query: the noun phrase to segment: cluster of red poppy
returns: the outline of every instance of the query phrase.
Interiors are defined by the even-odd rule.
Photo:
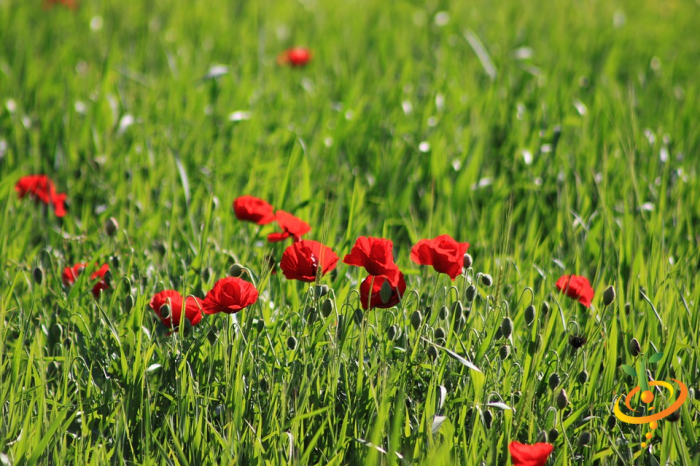
[[[37,202],[41,202],[54,208],[55,216],[60,217],[65,216],[66,212],[65,208],[66,194],[62,193],[57,193],[54,183],[45,175],[29,175],[21,178],[15,185],[15,190],[18,194],[20,199],[27,196],[33,199]]]

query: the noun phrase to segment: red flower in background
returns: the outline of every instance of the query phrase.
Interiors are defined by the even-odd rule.
[[[104,264],[90,276],[90,280],[93,281],[99,279],[99,281],[93,286],[92,291],[94,297],[98,298],[103,290],[109,289],[109,285],[106,280],[105,277],[109,270],[109,264]],[[62,273],[62,281],[65,286],[68,287],[72,286],[76,281],[79,275],[86,269],[88,264],[84,263],[78,263],[73,266],[65,268]]]
[[[398,304],[404,295],[406,289],[406,285],[403,274],[399,271],[398,282],[397,286],[392,287],[389,299],[384,302],[381,297],[381,290],[382,286],[388,279],[383,276],[369,276],[362,282],[360,287],[361,301],[361,307],[367,311],[369,302],[369,309],[378,308],[389,308]],[[370,298],[370,285],[372,290]]]
[[[387,239],[361,236],[357,240],[350,253],[344,257],[343,262],[348,265],[364,267],[370,275],[379,276],[385,276],[393,287],[398,286],[400,272],[398,266],[394,263],[393,254],[393,245],[392,241]]]
[[[549,456],[553,450],[553,445],[546,443],[537,443],[532,445],[522,444],[516,441],[514,441],[509,444],[509,450],[512,458],[513,466],[544,466]]]
[[[77,0],[45,0],[44,7],[46,9],[50,8],[55,4],[59,4],[73,10],[77,10],[78,4]]]
[[[252,222],[261,225],[272,223],[275,219],[272,205],[262,199],[247,195],[245,195],[235,199],[233,206],[234,211],[236,216],[239,220]]]
[[[183,298],[180,293],[174,290],[165,290],[154,295],[149,304],[151,308],[165,326],[169,328],[174,327],[176,332],[180,325],[183,303]],[[193,326],[198,324],[202,320],[201,301],[193,297],[189,297],[185,302],[185,317]],[[164,309],[162,309],[165,304],[170,304],[170,312],[168,316]]]
[[[244,308],[253,304],[258,300],[258,292],[252,284],[242,279],[235,277],[227,277],[216,282],[212,290],[211,289],[202,302],[203,312],[206,314],[213,314],[221,312],[229,314],[238,312]]]
[[[457,276],[461,274],[464,263],[464,255],[469,247],[469,243],[460,243],[456,241],[448,235],[442,235],[430,240],[426,239],[420,241],[413,246],[410,256],[411,260],[417,264],[422,265],[431,265],[437,272],[447,274],[454,281]]]
[[[303,235],[311,231],[311,227],[305,222],[289,213],[279,210],[276,214],[276,221],[283,231],[280,233],[270,233],[268,236],[268,241],[273,242],[278,242],[290,237],[293,237],[295,241],[299,241]]]
[[[313,54],[309,49],[301,47],[295,47],[288,49],[278,55],[277,62],[280,65],[285,65],[287,64],[293,67],[301,67],[306,65],[313,58]]]
[[[585,277],[574,275],[564,275],[558,279],[555,286],[569,297],[577,300],[586,307],[590,307],[594,295],[594,291],[589,282]]]
[[[21,178],[15,185],[15,189],[21,199],[28,195],[38,202],[40,201],[47,205],[53,205],[56,217],[63,217],[66,213],[65,206],[66,194],[58,194],[53,183],[46,175],[29,175]]]
[[[339,258],[331,249],[316,241],[308,240],[303,240],[294,243],[285,250],[280,263],[280,267],[287,279],[293,279],[305,282],[311,282],[315,281],[319,267],[323,276],[335,268]]]

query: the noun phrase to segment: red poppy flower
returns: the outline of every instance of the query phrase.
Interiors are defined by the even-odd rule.
[[[280,267],[287,279],[294,279],[305,282],[311,282],[315,281],[318,268],[321,268],[322,276],[335,268],[339,258],[331,249],[316,241],[308,240],[303,240],[294,243],[285,250],[282,256]]]
[[[277,58],[277,64],[282,65],[289,64],[290,66],[297,67],[301,67],[306,65],[313,58],[313,54],[309,49],[301,47],[293,47],[279,54]]]
[[[18,194],[20,199],[27,195],[38,202],[40,201],[47,205],[53,205],[56,217],[63,217],[66,213],[65,206],[66,194],[58,194],[53,183],[46,175],[29,175],[21,178],[15,185],[15,189]]]
[[[68,8],[73,10],[77,9],[78,3],[77,5],[77,0],[45,0],[44,7],[46,9],[50,8],[55,4],[60,4]]]
[[[553,445],[546,443],[537,443],[532,445],[522,444],[516,441],[514,441],[509,444],[509,448],[513,464],[513,466],[544,466],[549,456],[553,450]]]
[[[101,292],[109,288],[109,285],[105,279],[105,275],[109,272],[109,264],[104,264],[90,276],[90,280],[93,281],[99,278],[99,281],[93,286],[92,291],[94,297],[97,298],[100,296]],[[67,287],[72,286],[75,282],[80,274],[86,269],[88,264],[84,263],[78,263],[71,267],[66,267],[62,273],[62,282]]]
[[[213,314],[221,312],[229,314],[238,312],[244,308],[253,304],[258,300],[258,292],[252,284],[242,279],[235,277],[227,277],[216,282],[212,290],[211,289],[202,302],[203,313],[208,314]]]
[[[384,276],[389,279],[392,286],[398,286],[400,272],[398,266],[394,263],[393,254],[393,245],[392,241],[387,239],[361,236],[357,240],[350,253],[344,257],[343,262],[348,265],[364,267],[370,275],[379,276]]]
[[[380,291],[387,278],[383,276],[369,276],[362,282],[360,287],[361,301],[361,305],[363,309],[367,310],[368,302],[370,308],[389,308],[398,304],[404,295],[406,289],[406,285],[403,274],[399,271],[398,280],[398,285],[392,288],[392,294],[387,301],[383,302]],[[372,287],[371,297],[369,296],[370,286]]]
[[[183,305],[183,298],[180,293],[174,290],[166,290],[158,293],[153,296],[149,305],[164,325],[169,328],[173,327],[176,331],[180,324]],[[202,320],[201,301],[194,297],[188,297],[185,301],[185,317],[193,326],[198,324]],[[170,304],[170,315],[164,314],[162,307],[166,304]]]
[[[464,263],[464,255],[469,247],[469,243],[460,243],[456,241],[448,235],[441,235],[431,240],[423,239],[413,246],[410,256],[411,260],[417,264],[422,265],[431,265],[437,272],[447,274],[454,281],[457,276],[461,274]]]
[[[569,297],[577,300],[586,307],[590,307],[594,295],[594,291],[589,282],[585,277],[574,275],[564,275],[557,280],[556,286],[560,291],[564,293]]]
[[[268,241],[273,242],[278,242],[293,236],[295,241],[299,241],[303,235],[311,231],[311,227],[305,222],[291,214],[288,213],[281,210],[276,211],[276,221],[283,231],[280,233],[272,233],[268,235]]]
[[[247,195],[245,195],[235,199],[233,206],[234,211],[236,216],[239,220],[252,222],[261,225],[269,224],[275,220],[275,216],[273,212],[273,207],[269,203],[262,199]]]

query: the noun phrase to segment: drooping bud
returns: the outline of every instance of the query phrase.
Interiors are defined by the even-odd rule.
[[[120,264],[119,256],[115,255],[112,255],[110,258],[112,264],[115,269],[118,269]]]
[[[503,335],[502,331],[501,326],[498,326],[494,335],[494,339],[499,340],[502,336]]]
[[[390,282],[386,279],[382,284],[381,288],[380,289],[380,297],[382,304],[384,304],[388,303],[391,298],[392,294],[392,288]]]
[[[34,281],[37,285],[41,285],[43,281],[44,275],[43,269],[39,266],[38,266],[34,268],[33,273],[33,277]]]
[[[639,341],[635,338],[631,338],[629,345],[629,350],[630,354],[634,357],[638,357],[641,352],[641,349]]]
[[[464,311],[464,308],[461,302],[462,301],[456,301],[451,305],[451,310],[454,316],[455,321],[459,320],[462,316]]]
[[[447,320],[449,317],[449,312],[447,307],[443,305],[440,309],[439,312],[439,318],[443,320]]]
[[[418,330],[421,324],[422,320],[422,314],[417,310],[411,314],[410,320],[411,326],[415,329],[413,330]]]
[[[501,325],[501,331],[504,338],[506,339],[510,338],[511,334],[512,334],[513,324],[512,320],[508,317],[505,317],[502,322]]]
[[[255,323],[257,332],[260,333],[262,333],[265,328],[265,323],[263,319],[257,319]]]
[[[466,253],[464,254],[464,258],[463,265],[464,269],[468,269],[472,266],[473,262],[473,260],[470,254]]]
[[[536,316],[536,309],[534,305],[530,305],[525,309],[524,314],[525,321],[528,326],[531,325],[534,320]]]
[[[605,289],[603,295],[603,305],[608,306],[614,302],[616,295],[615,288],[611,285]]]
[[[518,404],[522,396],[522,392],[520,390],[516,390],[518,391],[513,392],[513,396],[514,404]]]
[[[587,341],[587,337],[583,334],[579,335],[578,335],[573,334],[569,335],[568,340],[569,345],[573,347],[574,349],[578,349],[582,347]]]
[[[631,302],[630,304],[629,302],[625,304],[624,309],[626,314],[629,315],[629,314],[631,310]]]
[[[386,332],[387,338],[390,340],[394,340],[397,334],[397,327],[394,325],[390,325],[392,326],[387,327]]]
[[[665,419],[673,423],[675,423],[679,421],[680,419],[680,410],[677,410],[667,416]]]
[[[294,351],[297,345],[297,340],[295,337],[291,336],[287,339],[287,345],[290,350]]]
[[[466,324],[466,320],[464,316],[459,317],[461,318],[455,320],[454,323],[454,329],[456,332],[460,330]]]
[[[232,265],[229,269],[228,273],[230,277],[241,277],[243,274],[244,269],[241,265],[236,263]]]
[[[169,319],[172,314],[172,310],[170,304],[165,303],[161,306],[159,310],[160,312],[160,317],[163,319]]]
[[[508,358],[511,352],[511,349],[509,345],[503,345],[499,350],[499,355],[502,361]]]
[[[110,236],[114,236],[118,230],[119,226],[117,220],[113,217],[111,217],[106,221],[105,226],[105,230],[109,237]]]
[[[608,430],[612,430],[616,425],[616,423],[617,419],[615,415],[610,415],[607,419],[606,423],[608,428]]]
[[[333,312],[334,308],[334,304],[332,300],[330,299],[326,299],[323,303],[321,307],[321,313],[324,318],[326,318]]]
[[[566,408],[568,404],[568,397],[564,389],[562,388],[557,396],[556,401],[557,407],[560,411]]]
[[[435,330],[435,331],[434,335],[436,340],[444,340],[445,338],[445,331],[443,328],[439,327]]]
[[[548,380],[548,386],[549,386],[551,390],[553,390],[559,385],[560,381],[560,377],[559,377],[558,373],[554,372],[550,376]]]
[[[559,431],[555,428],[553,428],[549,430],[548,435],[549,440],[552,444],[555,443],[559,435]]]
[[[129,312],[134,306],[134,298],[131,294],[127,294],[124,300],[124,308],[125,312]]]
[[[546,317],[548,315],[550,308],[549,302],[545,301],[542,304],[541,309],[541,313],[543,317]]]
[[[581,384],[583,385],[584,384],[588,381],[588,377],[589,377],[588,373],[584,368],[577,376],[577,381]]]
[[[317,285],[314,290],[315,296],[316,298],[320,298],[324,296],[329,293],[329,288],[327,285],[323,284],[321,285]]]
[[[213,270],[209,267],[207,267],[202,270],[202,279],[204,282],[208,282],[210,279],[213,273]]]
[[[577,446],[580,448],[586,446],[590,443],[591,439],[591,433],[587,431],[583,431],[580,435],[577,442]]]
[[[481,277],[482,284],[487,287],[488,287],[492,286],[493,282],[493,279],[491,275],[487,274],[482,274]]]
[[[493,419],[493,415],[491,411],[492,410],[486,409],[483,413],[484,424],[485,424],[486,429],[490,429],[492,425]]]
[[[432,361],[436,361],[438,357],[438,353],[437,349],[433,346],[432,345],[428,347],[427,352],[428,355]]]
[[[466,300],[470,303],[474,301],[475,297],[476,297],[477,291],[476,287],[474,285],[470,285],[465,291],[465,296]]]
[[[354,311],[353,318],[354,322],[359,326],[361,326],[363,322],[364,318],[364,313],[362,309],[358,308]]]

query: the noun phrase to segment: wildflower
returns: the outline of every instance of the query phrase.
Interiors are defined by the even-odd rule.
[[[590,307],[594,295],[594,291],[589,282],[585,277],[573,275],[564,275],[557,280],[556,285],[557,289],[564,293],[569,297],[577,300],[586,307]]]
[[[344,257],[343,262],[348,265],[364,267],[371,276],[383,276],[388,280],[392,287],[398,286],[401,273],[393,258],[393,245],[392,241],[387,239],[361,236],[357,240],[350,253]]]
[[[513,466],[544,466],[554,447],[550,444],[546,443],[536,443],[532,445],[522,444],[516,441],[514,441],[509,444],[509,450],[512,458]]]
[[[456,241],[448,235],[442,235],[430,240],[424,239],[413,246],[410,256],[411,260],[417,264],[422,265],[431,265],[437,272],[447,274],[454,281],[462,272],[464,265],[464,256],[469,246],[469,243],[460,243]]]
[[[184,302],[184,307],[185,317],[192,326],[196,325],[201,321],[202,317],[201,305],[202,301],[194,297],[189,297],[184,300],[180,293],[174,290],[166,290],[158,293],[153,296],[149,304],[151,308],[166,327],[174,328],[176,332],[180,325],[183,307]]]
[[[380,292],[382,286],[389,278],[382,276],[369,276],[362,282],[360,287],[361,301],[361,305],[364,310],[368,309],[368,303],[370,309],[375,308],[390,308],[398,304],[404,295],[406,289],[406,285],[403,274],[399,272],[398,286],[392,287],[390,298],[385,302],[381,299]],[[372,290],[370,295],[370,285]]]
[[[268,235],[268,241],[273,242],[279,242],[289,237],[293,237],[295,241],[300,241],[302,236],[312,230],[311,227],[305,222],[289,213],[280,210],[276,212],[275,219],[283,231],[280,233],[272,233]]]
[[[44,7],[46,10],[54,6],[52,5],[58,4],[62,5],[69,9],[76,10],[78,6],[78,4],[77,0],[45,0]]]
[[[107,283],[109,271],[109,264],[104,264],[90,276],[90,280],[93,281],[99,279],[99,281],[93,286],[92,291],[94,297],[98,298],[103,290],[109,289],[109,284]],[[66,267],[62,273],[62,281],[65,286],[68,287],[74,284],[81,273],[86,269],[87,265],[86,263],[78,263],[71,267]]]
[[[57,193],[53,182],[46,175],[29,175],[21,178],[15,185],[15,189],[21,199],[28,195],[38,202],[40,201],[47,205],[52,205],[56,216],[59,217],[64,217],[66,213],[65,206],[66,194],[61,193]]]
[[[303,67],[313,58],[313,54],[309,49],[302,47],[294,47],[289,49],[288,49],[278,55],[277,62],[280,65],[285,65],[287,64],[293,67]]]
[[[227,277],[216,282],[212,290],[211,289],[202,302],[203,313],[208,314],[213,314],[221,312],[229,314],[238,312],[243,309],[255,303],[258,298],[258,292],[252,284],[236,277]]]
[[[316,241],[308,240],[302,240],[291,245],[284,252],[280,263],[280,267],[287,279],[293,279],[305,282],[315,282],[319,269],[322,276],[336,268],[338,257],[331,249]]]
[[[247,195],[236,198],[233,204],[234,213],[239,220],[251,222],[261,225],[269,224],[276,220],[273,211],[273,207],[269,203],[262,199]]]

